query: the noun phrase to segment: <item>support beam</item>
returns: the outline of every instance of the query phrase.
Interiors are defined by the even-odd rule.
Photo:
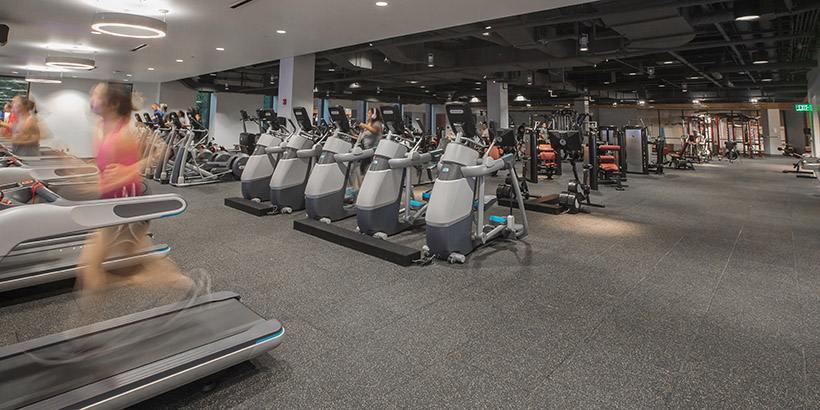
[[[499,128],[509,128],[509,112],[508,87],[506,83],[489,81],[487,83],[487,99],[488,119],[495,122]]]
[[[277,113],[281,117],[285,117],[295,121],[293,114],[293,107],[304,107],[308,113],[312,113],[314,108],[313,105],[314,97],[313,93],[315,69],[315,54],[284,58],[280,61],[279,72],[279,89]]]
[[[811,150],[811,154],[814,158],[820,156],[820,116],[817,111],[820,104],[820,68],[815,68],[807,74],[808,86],[808,102],[813,105],[814,111],[810,113],[810,121],[809,126],[811,130],[811,139],[810,144]]]

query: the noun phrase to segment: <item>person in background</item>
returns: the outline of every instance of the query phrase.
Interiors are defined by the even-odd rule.
[[[489,131],[488,126],[486,121],[485,120],[482,124],[480,132],[480,135],[483,139],[488,140],[489,138]]]
[[[27,97],[22,95],[18,95],[13,98],[12,102],[11,113],[15,118],[10,127],[11,133],[12,152],[16,155],[21,156],[39,156],[41,134],[36,113],[37,112],[35,103]]]
[[[524,141],[525,139],[525,133],[527,128],[525,123],[522,122],[520,126],[517,129],[517,137],[519,141]]]
[[[168,105],[165,103],[160,103],[159,107],[163,115],[163,116],[167,116],[168,112]]]
[[[375,148],[379,141],[382,135],[382,119],[379,110],[374,108],[370,108],[367,113],[366,122],[360,123],[359,126],[362,134],[360,139],[362,149],[366,149]],[[360,161],[360,171],[363,176],[365,174],[370,164],[370,161]]]
[[[4,104],[4,115],[0,123],[0,134],[2,137],[9,138],[11,137],[11,124],[15,121],[15,116],[11,112],[11,102]]]
[[[177,112],[177,115],[182,125],[187,128],[190,128],[190,123],[187,117],[184,112],[181,110]]]

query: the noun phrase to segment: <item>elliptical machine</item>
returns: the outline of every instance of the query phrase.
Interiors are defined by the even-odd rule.
[[[523,201],[514,166],[514,154],[507,154],[495,161],[488,154],[496,142],[494,140],[484,156],[479,157],[486,147],[476,129],[471,109],[468,103],[454,103],[445,104],[447,116],[456,135],[455,139],[446,146],[444,154],[438,166],[440,173],[433,186],[427,214],[426,244],[423,248],[424,255],[445,259],[452,263],[464,263],[467,253],[497,238],[520,239],[528,234],[528,225]],[[508,216],[490,216],[488,225],[484,221],[484,215],[496,202],[496,196],[485,195],[485,176],[502,169],[509,170],[522,224],[516,224],[511,208]]]
[[[242,168],[241,181],[241,189],[243,197],[250,200],[263,198],[268,199],[270,195],[269,184],[277,162],[281,154],[268,154],[264,151],[269,147],[278,147],[289,135],[286,129],[279,124],[277,114],[271,109],[258,109],[257,113],[260,123],[263,122],[269,125],[267,132],[261,134],[256,140],[256,147]]]
[[[348,201],[347,197],[348,192],[347,188],[354,179],[360,179],[358,168],[351,166],[355,162],[373,157],[374,149],[362,150],[360,145],[361,133],[358,138],[351,134],[350,122],[343,107],[339,106],[329,107],[330,116],[336,127],[335,131],[325,142],[320,153],[316,164],[313,168],[305,188],[305,207],[309,218],[328,223],[356,215],[355,192]]]
[[[414,199],[412,180],[412,173],[416,166],[429,163],[440,156],[441,150],[422,153],[420,148],[425,139],[421,136],[416,138],[406,130],[400,117],[398,107],[390,106],[381,106],[381,113],[388,131],[387,135],[380,142],[374,154],[374,158],[359,191],[356,201],[358,232],[382,239],[413,227],[423,225],[428,204]]]
[[[299,127],[298,131],[293,133],[280,146],[269,146],[264,151],[269,155],[281,155],[274,170],[269,183],[271,205],[274,207],[274,212],[290,213],[296,210],[305,209],[305,190],[313,163],[314,158],[322,152],[319,143],[322,137],[313,133],[314,129],[311,123],[310,117],[304,107],[293,107],[293,113]]]

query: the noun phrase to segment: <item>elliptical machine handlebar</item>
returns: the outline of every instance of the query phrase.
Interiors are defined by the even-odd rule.
[[[347,162],[351,162],[363,159],[370,158],[374,156],[375,150],[371,148],[363,150],[359,146],[355,146],[350,153],[342,153],[334,155],[334,160],[338,163]]]

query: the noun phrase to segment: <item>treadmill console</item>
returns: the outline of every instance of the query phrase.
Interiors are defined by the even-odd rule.
[[[351,132],[350,121],[346,114],[345,109],[341,106],[333,106],[328,108],[329,113],[332,120],[336,125],[341,132],[348,134]]]
[[[564,152],[578,152],[582,150],[582,139],[580,130],[549,130],[548,133],[551,146],[555,150],[560,150]]]
[[[385,124],[390,130],[393,134],[401,135],[405,133],[405,128],[403,123],[400,117],[400,111],[397,106],[384,105],[380,108]]]
[[[310,118],[305,108],[303,107],[293,107],[293,113],[297,123],[302,130],[306,132],[311,132],[313,129]]]
[[[446,113],[449,120],[454,131],[460,130],[464,137],[471,138],[478,136],[471,108],[469,103],[455,102],[445,104]]]

